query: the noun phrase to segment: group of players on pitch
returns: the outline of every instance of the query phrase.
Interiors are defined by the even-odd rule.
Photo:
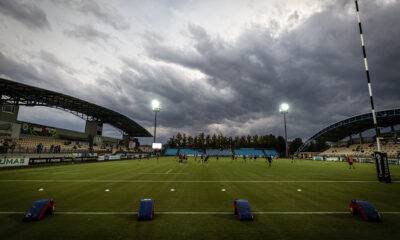
[[[209,155],[199,155],[199,162],[198,159],[198,155],[195,155],[194,161],[202,164],[204,163],[208,163],[208,161],[210,157]],[[353,156],[349,155],[346,156],[346,161],[349,165],[349,169],[355,169],[354,162],[355,162]],[[184,154],[180,154],[176,156],[179,163],[187,163],[188,159],[188,155]],[[241,156],[244,162],[246,162],[248,158],[249,160],[253,159],[254,161],[257,160],[258,156],[256,155],[252,155],[246,156],[248,155],[243,155]],[[273,157],[269,155],[265,155],[264,157],[267,163],[268,163],[268,167],[272,166]],[[238,156],[236,155],[231,155],[231,159],[232,161],[236,161],[238,160]],[[292,163],[294,162],[294,158],[293,156],[290,158]],[[219,155],[215,156],[216,160],[219,160]]]
[[[195,155],[194,161],[202,164],[204,163],[208,163],[208,161],[210,157],[209,155],[199,155],[199,161],[198,159],[198,155]],[[187,163],[188,159],[188,155],[182,154],[180,154],[176,156],[179,163]],[[256,155],[242,155],[242,158],[244,162],[246,162],[248,158],[249,160],[253,159],[254,161],[257,160],[258,156]],[[273,156],[267,155],[263,157],[265,158],[265,159],[268,164],[268,167],[271,167],[272,165]],[[231,155],[231,159],[232,161],[236,161],[238,160],[238,156],[236,155]],[[220,156],[216,155],[215,157],[218,161]],[[292,160],[293,162],[293,157]]]

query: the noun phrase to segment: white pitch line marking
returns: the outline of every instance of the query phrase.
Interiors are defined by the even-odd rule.
[[[174,183],[374,183],[381,184],[377,181],[367,180],[348,180],[350,181],[342,180],[120,180],[108,179],[110,180],[102,179],[68,179],[60,180],[38,179],[4,179],[0,181],[1,182],[44,182],[65,183],[72,182],[85,183],[83,182],[92,183],[110,183],[108,182],[115,183],[169,183],[167,182]],[[396,183],[400,181],[392,181],[392,183]],[[169,173],[172,174],[181,174],[179,173]],[[159,174],[166,174],[164,173],[156,173]]]
[[[338,211],[311,211],[307,212],[273,211],[257,211],[252,214],[259,215],[322,215],[351,214],[350,212]],[[100,211],[96,212],[90,211],[85,212],[77,211],[58,211],[54,213],[57,215],[126,215],[137,214],[137,212],[124,211],[118,212],[108,212]],[[220,212],[214,211],[216,212],[208,211],[194,211],[190,212],[186,211],[178,211],[174,212],[170,211],[161,211],[159,212],[155,212],[155,214],[166,215],[208,215],[206,214],[213,215],[234,215],[233,211],[226,212],[222,211]],[[15,214],[23,214],[26,212],[20,211],[0,211],[0,215]],[[398,215],[400,212],[398,211],[386,211],[388,212],[383,211],[378,213],[385,214],[393,214]]]
[[[135,174],[142,175],[166,175],[168,174],[173,175],[171,174],[176,175],[184,175],[188,173],[170,173],[164,172],[166,173],[137,173]]]
[[[126,215],[137,214],[137,212],[69,212],[65,211],[67,212],[55,212],[55,214],[60,215]]]

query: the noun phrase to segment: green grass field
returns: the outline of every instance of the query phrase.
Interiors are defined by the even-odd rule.
[[[0,171],[0,239],[201,239],[400,239],[400,166],[391,166],[393,184],[377,183],[374,164],[356,164],[356,170],[349,170],[345,163],[339,163],[308,161],[298,161],[276,160],[270,169],[263,159],[232,162],[230,159],[213,159],[207,164],[199,164],[192,159],[186,164],[179,164],[172,157],[139,161],[132,160],[86,164],[64,165]],[[347,213],[349,201],[354,198],[370,200],[382,213],[384,223],[368,223]],[[42,198],[55,198],[57,214],[38,222],[22,223],[23,212],[28,209],[33,201]],[[248,199],[255,214],[255,220],[251,222],[240,222],[233,214],[233,200],[237,198]],[[140,198],[151,198],[155,200],[156,214],[153,221],[137,222],[136,213]]]

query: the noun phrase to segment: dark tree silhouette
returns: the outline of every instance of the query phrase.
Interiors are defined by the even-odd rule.
[[[167,142],[165,147],[178,148],[196,148],[200,149],[213,148],[225,149],[238,148],[254,148],[273,149],[277,150],[280,154],[284,154],[285,150],[285,139],[281,136],[275,136],[271,134],[267,135],[260,136],[256,135],[252,136],[249,135],[245,136],[225,136],[220,133],[218,135],[214,134],[211,135],[207,134],[201,133],[195,136],[186,135],[185,133],[182,134],[178,132],[176,136],[172,136]],[[290,148],[290,153],[293,153],[302,144],[302,140],[300,138],[296,138],[289,144]],[[314,145],[318,145],[318,148],[323,148],[325,143],[317,143],[319,144],[314,144],[313,148],[317,147]]]

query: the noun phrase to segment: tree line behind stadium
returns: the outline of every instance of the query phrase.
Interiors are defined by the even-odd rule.
[[[200,133],[197,135],[193,136],[178,132],[175,136],[173,136],[166,142],[165,147],[174,148],[190,148],[205,149],[216,148],[216,149],[249,148],[276,149],[281,155],[285,153],[285,139],[281,136],[276,136],[272,134],[258,136],[260,135],[225,136],[222,134],[211,134]],[[303,143],[302,138],[296,138],[291,141],[288,141],[289,150],[289,154],[293,154]],[[328,148],[329,146],[324,142],[311,143],[307,150],[308,151],[320,151]]]

